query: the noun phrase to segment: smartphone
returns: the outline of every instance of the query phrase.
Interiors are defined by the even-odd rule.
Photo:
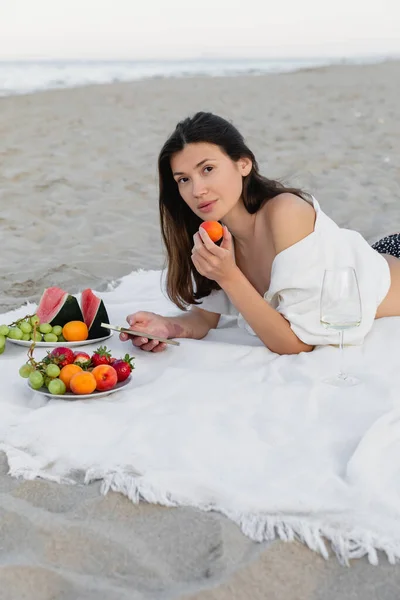
[[[110,330],[121,332],[134,336],[138,336],[156,340],[170,345],[178,346],[181,344],[174,340],[159,337],[145,332],[141,332],[129,329],[124,327],[102,323],[101,322],[101,326]]]

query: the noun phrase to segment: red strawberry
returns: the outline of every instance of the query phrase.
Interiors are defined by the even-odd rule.
[[[86,366],[90,366],[88,365],[91,364],[91,360],[90,355],[86,353],[81,351],[78,351],[74,353],[74,363],[77,364],[82,367]]]
[[[114,362],[112,366],[116,370],[118,378],[118,382],[125,381],[129,376],[134,367],[132,363],[133,358],[126,354],[123,359],[119,359]]]
[[[105,346],[100,346],[91,357],[91,361],[94,367],[101,365],[108,364],[106,365],[110,364],[110,362],[111,354],[110,353]]]
[[[55,361],[58,365],[61,368],[65,366],[74,362],[74,352],[70,348],[66,347],[57,347],[49,354],[52,358],[56,359]]]

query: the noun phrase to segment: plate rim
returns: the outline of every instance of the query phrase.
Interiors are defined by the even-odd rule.
[[[109,339],[113,336],[113,332],[109,332],[111,333],[106,336],[89,340],[88,338],[87,340],[70,342],[66,341],[60,342],[49,342],[41,341],[35,343],[35,348],[56,347],[73,347],[81,345],[85,346],[99,343],[105,341]],[[30,347],[33,341],[29,340],[16,340],[11,338],[7,338],[7,340],[16,345],[24,347]]]
[[[28,378],[27,381],[27,385],[30,390],[35,393],[42,395],[51,399],[72,400],[81,400],[99,398],[105,397],[111,394],[116,393],[127,386],[131,382],[132,378],[132,374],[130,374],[128,378],[124,381],[117,383],[115,387],[109,390],[101,391],[95,391],[90,394],[70,394],[56,395],[52,394],[47,390],[43,387],[37,390],[32,387]]]

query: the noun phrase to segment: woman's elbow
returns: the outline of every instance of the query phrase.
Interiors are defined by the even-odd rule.
[[[305,352],[307,353],[312,351],[315,346],[304,343],[300,339],[296,337],[296,339],[290,341],[290,343],[283,344],[279,344],[276,348],[268,348],[277,354],[282,355],[294,355],[299,354]]]

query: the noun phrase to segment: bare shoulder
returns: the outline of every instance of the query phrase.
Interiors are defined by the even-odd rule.
[[[266,203],[263,208],[269,229],[271,233],[274,246],[277,254],[311,234],[314,230],[316,214],[312,205],[305,200],[294,194],[288,193],[282,193],[273,198]]]

